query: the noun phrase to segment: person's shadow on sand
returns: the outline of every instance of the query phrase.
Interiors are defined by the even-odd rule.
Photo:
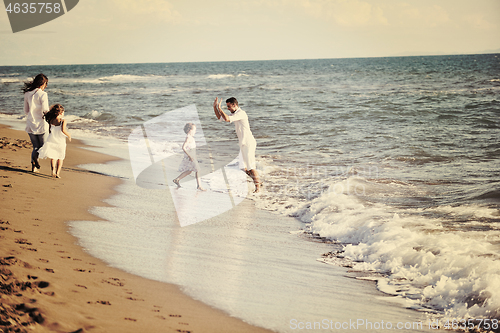
[[[32,175],[37,177],[46,178],[52,178],[51,176],[40,173],[35,173],[30,170],[18,168],[7,166],[0,166],[0,170],[3,170],[13,172],[19,172]]]

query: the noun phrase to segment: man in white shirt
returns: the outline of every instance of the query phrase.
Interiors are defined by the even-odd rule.
[[[239,142],[240,149],[244,164],[244,171],[253,179],[255,186],[255,193],[259,192],[261,184],[256,168],[255,157],[256,145],[256,141],[251,132],[247,114],[238,105],[238,101],[233,97],[226,100],[227,109],[232,113],[229,115],[225,114],[221,107],[222,99],[220,101],[216,98],[213,105],[215,114],[219,120],[227,122],[234,122],[236,132]]]

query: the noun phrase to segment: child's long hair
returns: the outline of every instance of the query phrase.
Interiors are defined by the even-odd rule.
[[[64,108],[61,104],[54,104],[56,105],[52,105],[50,109],[44,116],[45,120],[49,123],[49,133],[51,133],[51,122],[55,119],[66,110]]]
[[[31,81],[27,82],[24,83],[23,92],[25,93],[33,90],[42,86],[46,83],[48,83],[48,79],[44,74],[40,73]]]

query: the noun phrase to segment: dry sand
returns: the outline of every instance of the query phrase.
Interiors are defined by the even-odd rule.
[[[66,220],[97,220],[87,210],[93,206],[105,205],[101,200],[114,194],[113,187],[120,183],[118,179],[81,169],[76,166],[86,163],[104,163],[114,158],[82,149],[82,143],[75,140],[68,144],[66,157],[60,179],[52,178],[50,174],[50,160],[41,160],[41,173],[32,173],[30,162],[31,143],[26,133],[0,125],[0,191],[0,332],[153,332],[269,332],[263,329],[252,326],[186,296],[176,286],[144,279],[107,266],[101,261],[92,257],[76,244],[77,240],[67,232]]]

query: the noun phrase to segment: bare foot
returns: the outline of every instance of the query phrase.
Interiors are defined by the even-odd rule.
[[[205,189],[200,186],[199,187],[198,185],[197,190],[202,191],[206,191],[206,189]]]
[[[263,182],[256,182],[255,185],[255,189],[253,193],[259,193],[260,191],[261,185],[262,187]]]

